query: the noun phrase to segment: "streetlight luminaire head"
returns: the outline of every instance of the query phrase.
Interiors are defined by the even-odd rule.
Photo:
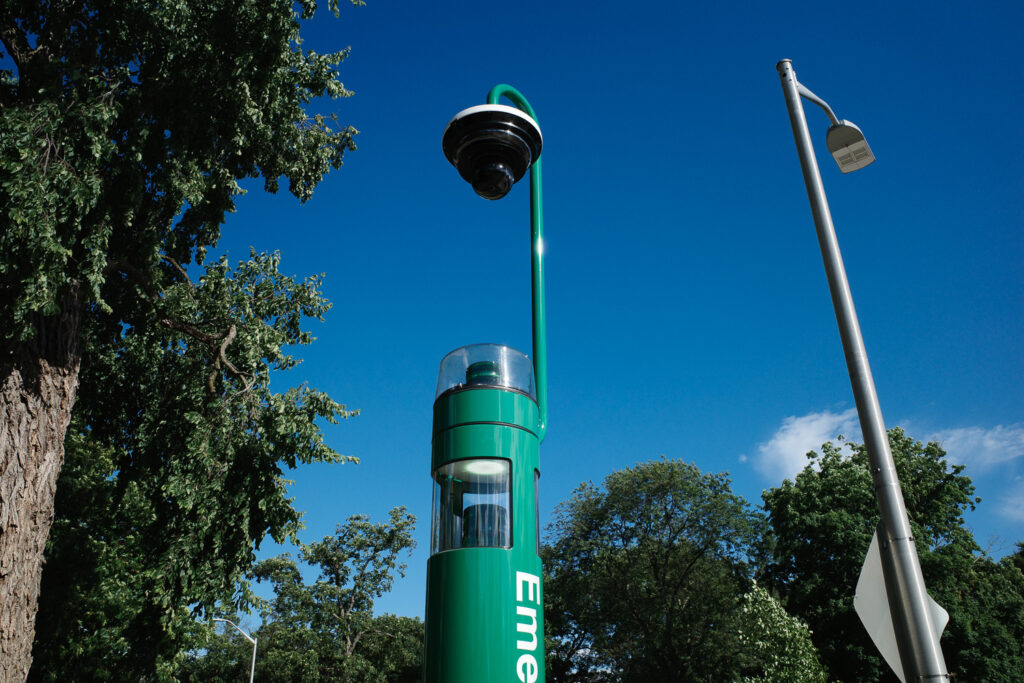
[[[862,168],[874,162],[875,158],[861,130],[854,124],[847,120],[842,120],[829,127],[826,142],[827,146],[843,174],[848,173]]]
[[[541,131],[535,120],[517,108],[503,105],[487,104],[468,108],[458,113],[449,123],[444,132],[442,143],[445,156],[465,180],[471,184],[478,195],[493,200],[504,197],[540,156],[542,145]]]

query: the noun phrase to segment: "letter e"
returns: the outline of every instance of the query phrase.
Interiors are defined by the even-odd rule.
[[[518,602],[524,602],[523,593],[523,586],[526,585],[527,589],[527,599],[537,604],[540,604],[539,596],[540,580],[538,576],[524,572],[516,571],[516,594]]]
[[[525,654],[518,659],[517,666],[517,672],[519,680],[523,683],[536,683],[538,676],[538,668],[537,663],[533,655]]]

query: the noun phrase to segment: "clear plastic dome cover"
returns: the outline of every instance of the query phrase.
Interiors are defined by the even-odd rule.
[[[459,348],[449,353],[441,362],[439,376],[435,398],[452,388],[464,386],[497,386],[511,388],[525,393],[536,401],[536,395],[532,362],[528,356],[519,351],[503,345],[495,344],[476,344]]]

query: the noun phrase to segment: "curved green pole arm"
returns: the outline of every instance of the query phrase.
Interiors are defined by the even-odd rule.
[[[541,166],[541,157],[531,165],[530,175],[531,250],[532,254],[531,266],[532,286],[532,334],[534,365],[539,417],[538,441],[542,443],[546,434],[548,419],[547,396],[546,322],[543,269],[543,232]],[[537,122],[537,117],[531,105],[519,91],[510,85],[500,84],[490,90],[487,99],[487,104],[498,104],[501,97],[505,97]]]

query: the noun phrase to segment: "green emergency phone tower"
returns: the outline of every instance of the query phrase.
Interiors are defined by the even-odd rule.
[[[535,683],[544,681],[543,597],[538,518],[539,450],[547,425],[547,390],[540,162],[541,132],[528,101],[513,87],[499,84],[489,92],[488,103],[457,113],[444,132],[443,146],[446,156],[481,197],[501,199],[526,172],[530,171],[533,364],[525,354],[500,344],[477,344],[456,349],[442,359],[434,406],[431,463],[433,483],[431,555],[428,561],[424,676],[426,683]],[[518,107],[497,104],[503,95]]]

